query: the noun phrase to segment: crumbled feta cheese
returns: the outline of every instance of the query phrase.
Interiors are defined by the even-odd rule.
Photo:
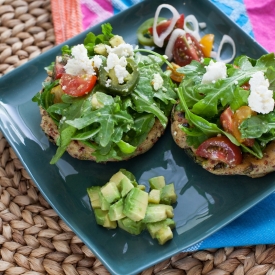
[[[58,56],[57,59],[58,62],[62,62],[62,56]]]
[[[99,69],[102,63],[102,60],[99,55],[95,55],[92,59],[93,66]]]
[[[109,55],[108,55],[105,69],[108,73],[110,69],[114,69],[116,77],[118,78],[118,81],[121,85],[124,81],[125,77],[126,77],[130,74],[129,73],[126,68],[127,64],[127,61],[125,56],[119,57],[117,54],[113,53],[109,53]]]
[[[69,59],[66,65],[64,66],[66,73],[73,75],[78,75],[83,74],[94,75],[96,74],[92,65],[92,60],[88,57],[87,53],[87,49],[85,48],[83,44],[75,45],[72,49],[72,54],[73,58]]]
[[[248,104],[250,108],[258,113],[266,114],[270,112],[274,109],[274,106],[273,91],[268,89],[269,87],[269,83],[268,79],[265,79],[264,74],[264,73],[259,71],[259,72],[254,73],[249,81],[250,87],[250,94],[248,98]]]
[[[125,69],[127,68],[120,65],[116,65],[114,68],[115,74],[118,79],[118,81],[121,85],[123,83],[125,78],[129,75],[129,72]]]
[[[108,87],[112,86],[111,85],[111,79],[107,79],[106,82],[105,86]]]
[[[161,88],[162,88],[163,83],[163,79],[159,73],[155,73],[157,74],[154,74],[154,79],[153,77],[152,83],[155,91],[156,89],[156,91],[159,90]]]
[[[118,55],[114,53],[110,53],[107,58],[106,66],[107,65],[105,68],[105,69],[108,73],[110,69],[112,69],[117,65],[119,65],[123,67],[126,67],[127,63],[126,58],[123,56],[119,58],[119,56]]]
[[[206,65],[206,73],[203,75],[202,80],[202,84],[210,83],[214,80],[215,81],[221,79],[223,79],[227,77],[227,73],[226,66],[224,62],[214,62],[212,59],[207,67]]]
[[[111,47],[107,45],[106,46],[107,52],[110,53],[108,54],[113,53],[119,56],[120,57],[124,56],[125,57],[130,57],[134,55],[134,53],[133,46],[127,43],[123,44],[121,44],[115,47]]]

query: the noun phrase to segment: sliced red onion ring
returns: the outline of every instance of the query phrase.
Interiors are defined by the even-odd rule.
[[[177,28],[177,29],[174,30],[171,35],[168,43],[165,50],[165,54],[168,58],[169,62],[173,57],[173,49],[175,42],[178,37],[186,34],[186,32],[182,29]]]
[[[184,20],[184,31],[185,29],[186,33],[189,33],[195,37],[198,42],[199,42],[201,38],[199,32],[199,24],[195,16],[191,14],[191,15],[186,16]],[[192,24],[194,29],[190,29],[187,24],[190,23]]]
[[[168,4],[161,4],[163,5],[159,5],[156,11],[154,19],[153,30],[153,36],[154,44],[158,46],[159,47],[163,47],[164,41],[167,36],[171,33],[177,21],[180,17],[180,15],[176,9],[172,6]],[[171,11],[173,15],[170,26],[162,33],[159,36],[156,29],[157,25],[157,20],[159,16],[159,14],[162,8],[166,8],[170,10]]]
[[[234,58],[236,53],[236,49],[234,41],[231,37],[227,35],[223,35],[221,42],[220,42],[216,58],[217,61],[221,61],[225,63],[227,63],[231,62]],[[221,53],[223,46],[226,42],[227,43],[231,45],[232,47],[233,52],[231,57],[227,59],[224,59],[224,61],[221,57]]]

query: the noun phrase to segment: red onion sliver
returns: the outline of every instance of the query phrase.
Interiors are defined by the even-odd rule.
[[[231,62],[234,58],[236,53],[236,49],[234,41],[231,37],[227,35],[223,35],[221,42],[220,42],[216,58],[217,61],[223,61],[221,62],[227,63]],[[221,59],[221,54],[222,48],[225,43],[227,43],[231,45],[232,47],[233,52],[231,57],[230,58],[226,59],[225,60]]]
[[[184,20],[184,31],[185,29],[186,33],[188,33],[192,34],[196,39],[199,42],[201,38],[199,32],[199,24],[195,16],[191,14],[191,15],[186,16]],[[193,24],[194,30],[190,29],[187,25],[189,23]]]
[[[167,36],[171,33],[177,21],[180,17],[180,15],[176,9],[172,6],[168,4],[161,4],[163,5],[159,5],[156,11],[154,19],[153,30],[153,36],[154,44],[158,46],[159,47],[163,47],[164,41]],[[156,29],[157,25],[157,20],[159,16],[159,14],[162,8],[166,8],[170,10],[171,11],[173,15],[170,26],[162,33],[159,36]]]

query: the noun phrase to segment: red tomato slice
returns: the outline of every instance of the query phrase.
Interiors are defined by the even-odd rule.
[[[249,138],[243,139],[239,130],[239,128],[240,124],[246,119],[256,114],[257,113],[253,112],[249,106],[241,106],[234,114],[232,111],[229,106],[221,115],[220,118],[221,125],[226,132],[230,133],[240,142],[247,146],[252,147],[254,143],[254,139],[247,139]]]
[[[159,23],[156,28],[157,34],[159,35],[165,31],[166,31],[168,27],[169,27],[171,23],[171,19],[168,20],[160,23]],[[183,29],[184,18],[184,14],[181,14],[179,19],[177,21],[174,28],[178,28]],[[148,31],[152,36],[153,34],[153,27],[150,27],[148,30]]]
[[[189,33],[184,34],[186,35],[180,36],[178,37],[175,42],[173,50],[173,55],[175,62],[176,63],[180,66],[184,66],[190,64],[192,60],[196,60],[200,62],[204,55],[202,51],[201,47],[199,43],[194,37],[194,36]]]
[[[208,139],[201,144],[197,149],[195,154],[201,157],[213,160],[217,160],[225,163],[231,166],[239,165],[242,161],[242,154],[241,149],[230,141],[227,137],[223,136],[216,136],[218,137],[213,137]]]
[[[94,75],[82,75],[76,76],[65,73],[61,76],[60,82],[62,89],[65,93],[70,95],[73,96],[82,96],[88,93],[92,90],[96,83],[97,77]]]

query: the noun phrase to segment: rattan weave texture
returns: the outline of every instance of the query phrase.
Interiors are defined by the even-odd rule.
[[[105,267],[59,217],[42,196],[1,132],[0,133],[0,274],[11,275],[23,274],[28,275],[43,275],[47,274],[56,275],[82,275],[109,274]],[[10,71],[54,46],[55,42],[53,25],[51,19],[51,5],[50,0],[0,0],[0,77]],[[142,275],[185,275],[198,275],[202,274],[215,275],[245,275],[275,275],[275,246],[260,245],[248,247],[236,247],[199,251],[191,253],[181,253],[142,272]]]

